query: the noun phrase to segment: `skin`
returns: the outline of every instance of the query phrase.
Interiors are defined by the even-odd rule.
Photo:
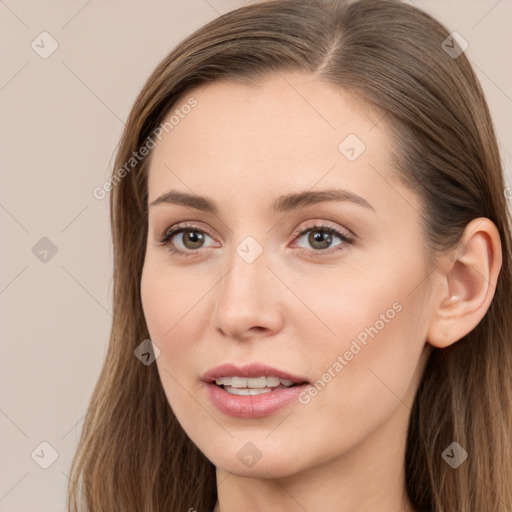
[[[405,495],[403,467],[407,426],[413,401],[431,345],[445,348],[476,326],[489,306],[500,265],[499,237],[492,222],[482,219],[464,234],[464,251],[458,249],[432,265],[419,222],[420,198],[397,179],[390,161],[391,141],[385,121],[353,96],[303,73],[286,73],[252,88],[220,81],[191,91],[181,104],[192,94],[199,104],[155,146],[148,177],[148,204],[172,189],[213,198],[219,210],[217,215],[165,202],[149,207],[149,228],[141,288],[142,303],[151,338],[161,351],[156,361],[165,393],[175,414],[188,436],[217,468],[218,501],[215,511],[267,511],[316,510],[400,512],[414,510]],[[209,400],[201,375],[223,362],[262,362],[303,377],[312,383],[321,378],[364,329],[370,327],[397,302],[402,308],[306,405],[296,402],[267,417],[248,419],[223,415]],[[365,199],[373,208],[350,202],[324,202],[276,215],[269,205],[279,194],[341,187]],[[316,243],[307,234],[294,236],[295,228],[307,229],[316,221],[355,235],[352,245],[333,235],[331,245]],[[367,147],[352,163],[337,148],[348,134],[355,134]],[[246,237],[251,235],[264,251],[250,264],[235,252]],[[262,457],[249,469],[236,455],[249,442],[256,446]],[[185,221],[195,226],[164,246],[157,240],[171,227]],[[206,231],[203,244],[187,238],[198,229]],[[170,253],[169,246],[194,253],[191,258]]]

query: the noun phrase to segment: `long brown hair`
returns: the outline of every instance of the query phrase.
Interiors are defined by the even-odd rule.
[[[214,466],[190,440],[179,425],[164,394],[155,363],[145,366],[134,355],[134,349],[149,336],[141,305],[140,286],[147,232],[147,169],[149,156],[127,169],[125,164],[148,140],[176,102],[196,87],[218,79],[250,84],[285,71],[303,71],[350,91],[383,114],[393,134],[396,172],[421,197],[424,237],[432,255],[454,247],[468,222],[486,216],[496,224],[502,241],[503,261],[493,300],[485,316],[473,331],[447,349],[432,349],[411,413],[404,464],[407,494],[416,510],[442,512],[509,511],[512,504],[512,466],[511,453],[512,419],[512,308],[511,221],[505,197],[503,173],[495,133],[483,92],[465,54],[447,50],[459,48],[445,27],[424,12],[395,0],[268,0],[239,8],[215,19],[180,43],[155,69],[135,101],[119,145],[110,188],[111,223],[114,248],[114,319],[106,361],[92,396],[70,477],[68,506],[70,511],[142,512],[211,511],[217,498]],[[455,470],[442,459],[443,451],[455,440],[469,453],[469,458]]]

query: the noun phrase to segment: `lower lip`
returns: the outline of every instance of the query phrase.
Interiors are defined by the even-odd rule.
[[[206,383],[207,388],[210,399],[213,403],[221,412],[231,416],[246,418],[256,418],[270,415],[297,400],[300,393],[306,389],[308,385],[307,383],[256,395],[237,395],[229,393],[219,386],[213,383]]]

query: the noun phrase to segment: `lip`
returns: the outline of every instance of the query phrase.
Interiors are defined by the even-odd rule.
[[[213,368],[206,372],[201,379],[205,384],[209,398],[219,411],[230,416],[245,418],[256,418],[270,415],[291,404],[297,400],[301,392],[305,390],[309,384],[307,379],[276,368],[259,363],[253,363],[241,366],[228,363]],[[258,395],[235,395],[226,391],[215,383],[215,379],[224,376],[254,377],[265,376],[274,376],[292,381],[295,385],[285,388],[277,389]]]
[[[201,378],[204,382],[211,383],[215,381],[215,379],[226,376],[234,376],[252,378],[263,376],[275,376],[281,379],[286,379],[291,381],[296,384],[307,383],[307,379],[303,377],[294,375],[285,371],[260,363],[252,363],[245,365],[238,365],[231,363],[226,363],[209,369]]]

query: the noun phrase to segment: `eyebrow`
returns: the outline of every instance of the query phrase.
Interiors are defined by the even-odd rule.
[[[330,189],[315,191],[306,191],[279,196],[271,205],[272,210],[277,213],[284,213],[289,211],[324,202],[336,201],[339,202],[351,202],[372,210],[376,210],[368,201],[356,194],[347,190],[339,188],[330,188]],[[215,202],[210,198],[173,190],[170,191],[160,196],[151,203],[149,207],[164,203],[169,204],[175,204],[199,210],[217,215],[219,212]]]

